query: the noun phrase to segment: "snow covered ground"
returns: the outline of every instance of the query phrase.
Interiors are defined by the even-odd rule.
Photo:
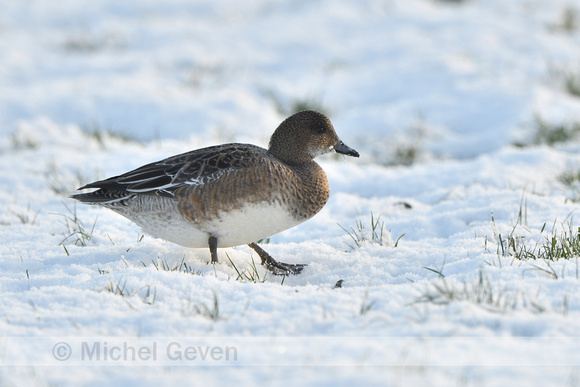
[[[231,1],[80,1],[1,1],[0,7],[0,385],[160,385],[179,384],[342,385],[580,385],[580,278],[577,252],[556,261],[516,259],[523,245],[537,254],[550,236],[577,238],[579,150],[580,98],[567,90],[565,74],[580,76],[580,1],[565,0],[499,0]],[[208,265],[210,251],[187,249],[141,234],[137,226],[109,210],[80,205],[67,198],[81,184],[123,172],[170,155],[208,145],[236,141],[265,146],[274,128],[299,105],[326,111],[342,139],[361,153],[361,159],[326,156],[319,161],[328,174],[332,191],[330,201],[316,218],[271,238],[265,249],[280,261],[309,264],[300,276],[274,277],[251,265],[259,258],[246,246],[220,250],[220,264]],[[532,144],[540,121],[573,132],[563,143],[515,147],[513,143]]]

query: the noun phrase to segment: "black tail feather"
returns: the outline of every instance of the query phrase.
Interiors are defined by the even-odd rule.
[[[76,194],[69,196],[73,199],[79,200],[80,202],[88,204],[104,204],[120,202],[120,201],[128,199],[134,195],[126,192],[120,191],[113,191],[100,189],[89,193]]]

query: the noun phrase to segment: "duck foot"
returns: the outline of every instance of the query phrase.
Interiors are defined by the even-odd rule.
[[[291,264],[279,262],[273,258],[255,242],[252,242],[247,245],[254,250],[261,258],[261,264],[267,268],[272,274],[277,275],[295,275],[300,274],[303,269],[308,264]]]

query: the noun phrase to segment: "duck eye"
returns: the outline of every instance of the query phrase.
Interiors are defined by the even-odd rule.
[[[322,126],[317,126],[319,127],[315,127],[315,129],[316,133],[321,134],[325,133],[326,132],[326,128]]]

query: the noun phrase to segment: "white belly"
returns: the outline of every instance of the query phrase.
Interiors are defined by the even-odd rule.
[[[177,211],[160,212],[142,212],[128,216],[123,214],[142,227],[143,231],[154,236],[186,247],[201,248],[207,248],[210,235],[216,236],[218,243],[218,247],[231,247],[245,244],[265,238],[295,226],[303,221],[295,219],[281,205],[261,203],[256,205],[246,205],[240,209],[233,211],[219,213],[218,218],[208,222],[197,224],[183,218]]]

